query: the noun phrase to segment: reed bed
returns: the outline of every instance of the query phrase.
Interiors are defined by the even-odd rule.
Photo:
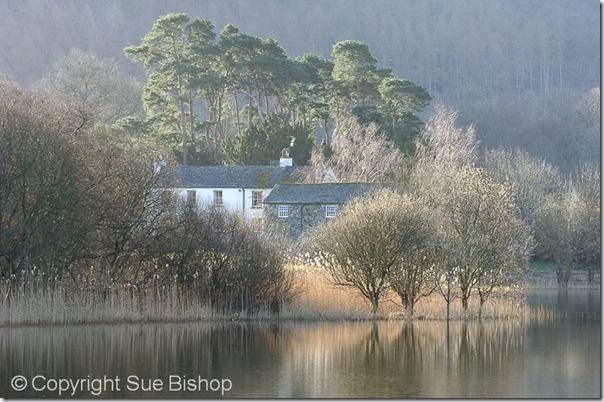
[[[0,303],[0,326],[31,325],[66,325],[71,324],[153,322],[255,320],[330,320],[334,321],[377,320],[446,320],[446,306],[440,295],[434,294],[417,302],[414,317],[409,317],[398,304],[396,294],[390,294],[382,303],[377,315],[371,315],[369,304],[354,288],[334,286],[318,268],[297,265],[288,267],[295,279],[297,295],[277,313],[271,313],[268,309],[251,312],[242,311],[238,312],[220,310],[208,305],[195,293],[174,287],[167,291],[149,290],[141,291],[115,290],[104,294],[78,289],[67,290],[60,288],[50,291],[39,291],[32,293],[12,294],[9,300]],[[494,296],[483,308],[481,319],[520,320],[536,320],[553,319],[554,313],[543,308],[531,308],[524,297]],[[458,299],[451,304],[450,320],[478,320],[478,300],[472,300],[467,315],[463,310]]]

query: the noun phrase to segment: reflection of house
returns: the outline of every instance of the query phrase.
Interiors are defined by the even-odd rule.
[[[161,168],[162,190],[172,192],[178,199],[200,207],[205,206],[211,206],[231,212],[241,212],[246,219],[258,220],[262,219],[263,200],[277,183],[288,180],[294,169],[290,158],[282,158],[279,166],[165,166]]]
[[[386,186],[382,184],[358,183],[323,183],[319,184],[276,184],[264,201],[264,226],[283,231],[293,238],[297,238],[305,231],[320,223],[337,216],[338,212],[344,204],[354,198]]]

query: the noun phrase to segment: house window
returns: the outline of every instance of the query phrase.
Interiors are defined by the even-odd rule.
[[[214,190],[213,193],[213,206],[216,207],[221,207],[224,205],[223,202],[223,191],[221,190]]]
[[[328,218],[334,218],[336,217],[337,209],[337,205],[327,205],[325,208],[325,217]]]
[[[195,207],[196,205],[196,191],[194,190],[187,190],[186,197],[186,201],[187,205]]]
[[[278,217],[281,218],[287,218],[288,216],[289,210],[289,206],[287,205],[279,205],[278,208]]]
[[[262,208],[263,196],[263,192],[261,191],[252,191],[252,208]]]

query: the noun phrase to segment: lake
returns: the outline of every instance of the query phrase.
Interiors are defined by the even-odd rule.
[[[60,395],[86,397],[98,394],[107,397],[220,397],[223,392],[226,397],[358,397],[503,397],[600,398],[600,291],[573,290],[563,294],[556,291],[533,291],[528,296],[529,304],[558,312],[554,319],[529,322],[516,321],[452,322],[400,321],[378,322],[288,322],[178,323],[60,326],[7,328],[0,329],[0,397],[57,397],[60,388],[70,386]],[[17,374],[25,377],[24,391],[18,392],[11,388],[10,381]]]

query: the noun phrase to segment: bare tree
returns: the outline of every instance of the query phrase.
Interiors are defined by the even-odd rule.
[[[408,299],[407,287],[403,279],[418,279],[411,275],[405,278],[405,274],[412,267],[420,269],[410,261],[404,266],[400,265],[416,250],[425,246],[428,236],[426,229],[426,210],[420,203],[390,190],[383,190],[376,193],[352,201],[344,209],[340,216],[318,228],[314,236],[314,242],[318,255],[316,260],[326,271],[334,284],[356,288],[371,304],[371,313],[376,314],[381,299],[389,287],[388,276],[396,270],[401,269],[395,277],[401,280],[399,288],[405,300],[409,301],[409,308],[416,297],[417,284],[411,285],[411,294]]]
[[[484,167],[489,176],[499,183],[506,184],[511,190],[524,221],[530,224],[533,222],[536,210],[544,201],[547,195],[560,190],[563,184],[562,178],[559,170],[543,160],[532,157],[525,151],[521,150],[508,151],[500,149],[486,152],[484,160]]]
[[[86,166],[72,137],[74,127],[67,110],[49,99],[14,87],[5,89],[0,99],[0,269],[2,277],[16,285],[25,285],[30,281],[33,270],[44,271],[46,284],[54,283],[61,274],[77,257],[84,245],[91,220],[87,210],[89,206],[80,195],[85,182],[79,173],[85,170]]]
[[[404,158],[398,149],[380,133],[376,124],[364,125],[351,116],[340,121],[338,131],[334,133],[331,145],[330,156],[325,155],[324,149],[315,148],[312,153],[306,177],[306,182],[322,182],[326,180],[325,173],[329,171],[333,172],[337,180],[341,182],[383,182],[392,180],[402,167]]]
[[[415,250],[405,251],[398,264],[388,275],[389,281],[393,290],[399,295],[402,304],[407,313],[412,317],[414,313],[414,308],[417,302],[421,299],[429,296],[437,289],[438,283],[438,273],[434,259],[435,255],[434,245],[435,237],[428,229],[429,223],[429,219],[426,215],[423,229],[427,229],[425,233],[418,236]]]
[[[572,263],[572,238],[573,236],[571,211],[572,195],[568,192],[562,192],[549,195],[537,211],[535,219],[535,230],[539,235],[539,245],[545,257],[552,260],[556,267],[557,280],[560,287],[567,287],[571,275]]]
[[[446,191],[448,185],[463,167],[475,165],[477,160],[478,146],[473,127],[461,128],[457,127],[457,114],[454,110],[446,108],[443,104],[437,104],[434,112],[416,142],[415,162],[412,170],[406,182],[406,187],[411,191],[419,193],[433,208],[437,208],[443,195]]]
[[[433,113],[417,141],[416,156],[418,163],[432,166],[439,171],[444,173],[452,171],[469,164],[474,164],[477,158],[478,144],[473,126],[462,128],[457,126],[457,112],[441,103],[436,105]]]
[[[573,253],[575,262],[580,266],[584,267],[588,272],[588,280],[590,284],[593,280],[593,275],[595,271],[600,271],[601,255],[600,206],[600,170],[588,164],[581,164],[572,175],[572,189],[574,197],[573,209],[571,210],[574,224],[574,248]]]
[[[535,230],[545,257],[552,260],[556,266],[556,270],[559,286],[567,288],[573,265],[585,267],[588,271],[588,279],[592,280],[594,270],[598,270],[600,266],[600,206],[599,171],[588,165],[583,165],[577,169],[563,190],[549,195],[537,211],[535,221]]]
[[[495,288],[503,284],[507,274],[525,268],[533,246],[532,236],[526,224],[521,221],[517,209],[507,188],[490,180],[477,168],[465,167],[449,185],[447,193],[443,195],[443,204],[439,216],[440,248],[447,256],[448,272],[453,272],[459,287],[460,297],[463,307],[467,312],[469,299],[474,289],[482,284],[480,299],[481,307]]]
[[[450,305],[459,295],[455,258],[447,252],[442,238],[444,231],[443,220],[446,215],[445,199],[449,193],[449,187],[453,179],[457,180],[463,169],[474,165],[477,159],[477,153],[478,145],[473,128],[469,127],[464,129],[457,126],[457,114],[454,110],[446,108],[442,103],[438,103],[425,128],[416,141],[415,163],[406,181],[407,190],[420,195],[434,212],[433,216],[437,219],[439,231],[435,259],[437,271],[436,278],[437,289],[446,304],[447,320],[450,316]]]
[[[115,63],[111,60],[106,59],[102,60],[92,54],[84,52],[78,49],[72,49],[68,54],[57,62],[53,68],[42,80],[40,84],[41,88],[64,102],[71,109],[84,125],[100,121],[107,123],[112,123],[122,117],[142,113],[142,85],[135,80],[122,74]]]
[[[437,255],[437,268],[438,266],[437,275],[437,290],[445,302],[446,306],[446,318],[448,322],[450,318],[450,307],[452,302],[459,297],[458,284],[455,275],[453,264],[453,261],[446,253],[440,252]]]

